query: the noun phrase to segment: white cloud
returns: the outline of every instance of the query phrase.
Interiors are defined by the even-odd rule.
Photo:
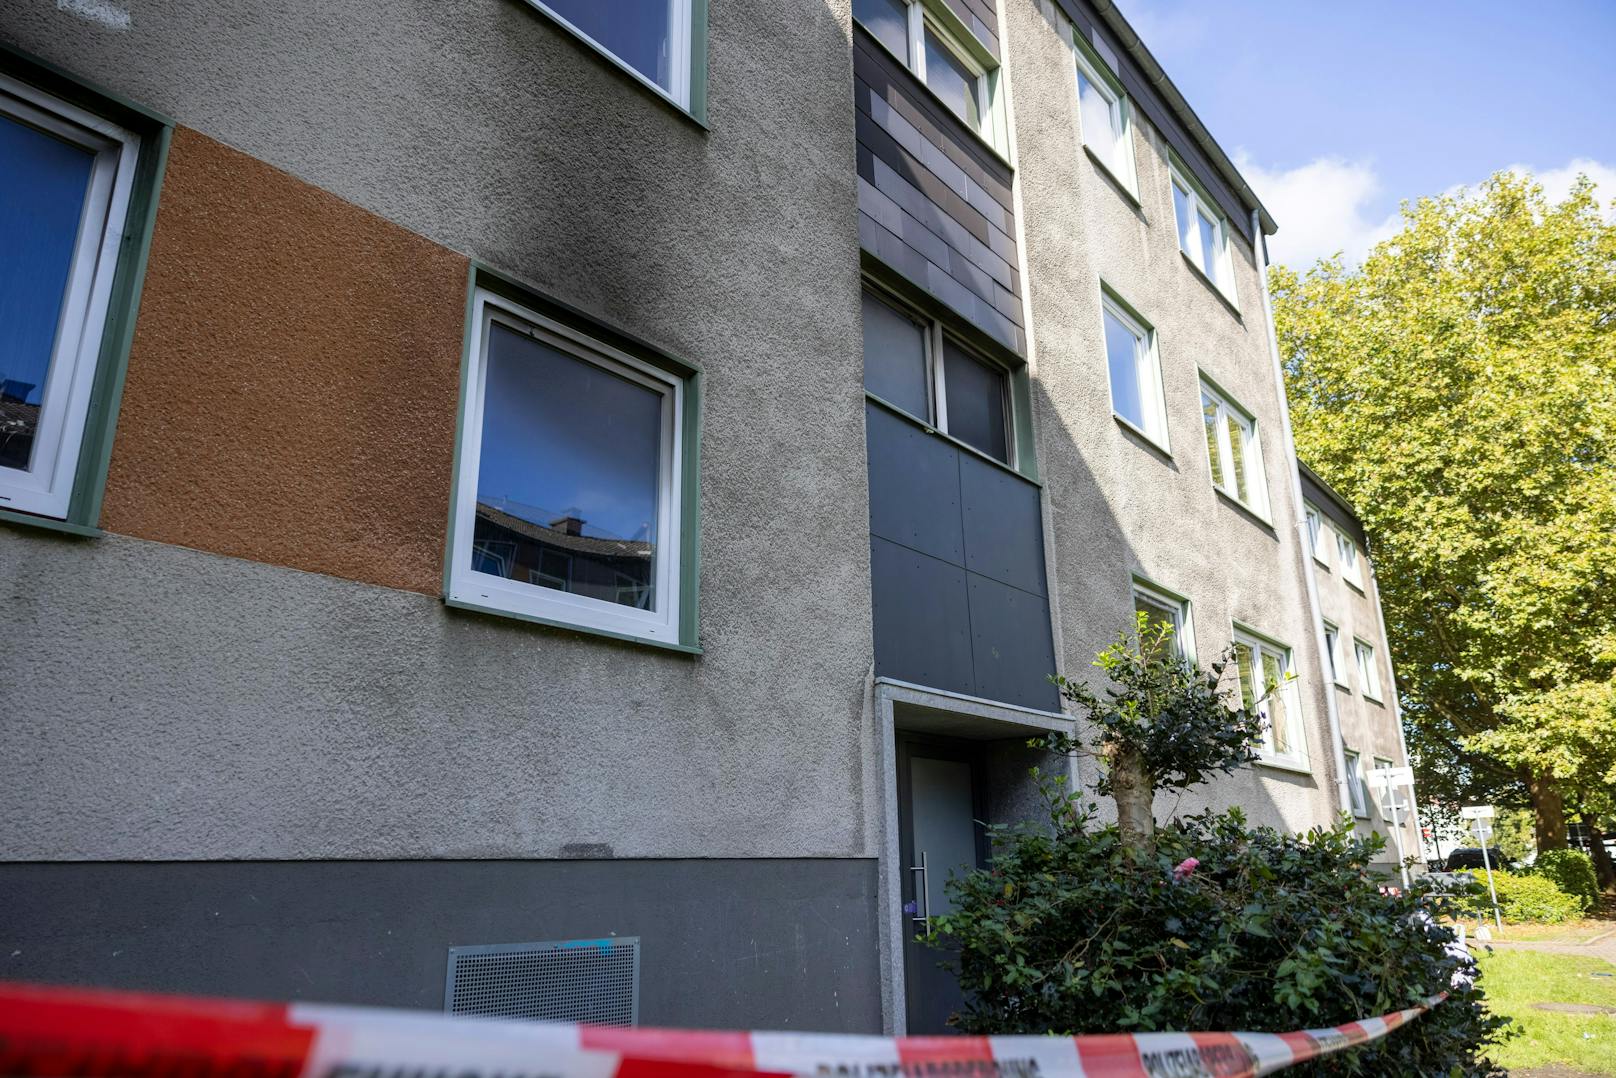
[[[1384,185],[1373,165],[1364,161],[1351,162],[1340,158],[1320,158],[1295,168],[1270,170],[1256,163],[1243,151],[1235,153],[1234,162],[1281,227],[1269,243],[1274,260],[1300,270],[1339,251],[1349,265],[1359,263],[1374,245],[1396,233],[1401,227],[1400,213],[1380,214]],[[1577,175],[1586,174],[1597,183],[1596,195],[1607,207],[1616,196],[1616,166],[1579,157],[1558,168],[1542,170],[1526,165],[1508,166],[1513,171],[1533,174],[1552,202],[1565,198]],[[1461,189],[1457,185],[1442,194],[1454,195]],[[1402,197],[1417,198],[1419,193],[1406,193]]]
[[[1576,158],[1560,168],[1540,170],[1521,164],[1509,166],[1510,171],[1533,173],[1536,179],[1543,187],[1547,198],[1554,203],[1560,201],[1568,196],[1572,184],[1579,175],[1587,175],[1596,185],[1595,198],[1608,207],[1616,196],[1616,166],[1585,158]]]
[[[1279,231],[1269,242],[1275,260],[1301,270],[1316,260],[1341,252],[1349,263],[1358,263],[1374,244],[1397,232],[1399,216],[1378,214],[1373,208],[1384,186],[1371,163],[1350,162],[1340,158],[1320,158],[1294,169],[1269,170],[1255,163],[1242,151],[1235,154],[1235,163],[1279,225]]]

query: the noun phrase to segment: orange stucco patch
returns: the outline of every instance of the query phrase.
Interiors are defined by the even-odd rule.
[[[277,169],[186,128],[175,132],[163,188],[107,484],[101,524],[110,531],[419,592],[439,593],[448,507],[468,260]]]

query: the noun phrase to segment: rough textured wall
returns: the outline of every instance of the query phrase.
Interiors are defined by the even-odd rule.
[[[24,528],[0,527],[0,593],[21,646],[0,649],[5,718],[0,733],[0,860],[843,856],[860,850],[861,756],[854,732],[861,685],[828,686],[820,668],[748,665],[744,681],[686,656],[537,630],[523,623],[454,611],[425,596],[127,538],[76,541]]]
[[[45,3],[0,5],[0,37],[456,252],[478,258],[703,368],[700,658],[446,611],[433,599],[125,539],[79,544],[8,529],[0,537],[0,590],[38,645],[0,654],[16,720],[0,730],[10,787],[53,795],[4,797],[6,857],[291,857],[556,856],[573,843],[607,843],[621,856],[860,855],[874,849],[863,776],[875,752],[861,708],[871,651],[849,6],[772,2],[711,5],[708,130],[684,117],[519,0],[339,5],[310,0],[232,5],[228,15],[206,0],[136,3],[128,30],[109,30]],[[238,433],[189,421],[186,468],[232,463]],[[157,452],[150,402],[121,420],[117,437]],[[109,525],[145,512],[119,493],[131,470],[120,462],[108,487]],[[167,348],[206,351],[213,315],[199,310]],[[343,286],[307,317],[375,317]],[[432,411],[433,446],[413,449],[406,470],[447,453],[440,400]],[[201,284],[160,274],[146,289],[155,316],[170,308],[158,289]],[[420,492],[404,503],[433,506],[424,527],[442,528],[448,501]],[[185,508],[201,536],[226,530],[208,506]],[[134,390],[158,355],[143,342],[130,366]],[[280,524],[284,489],[255,496]],[[355,399],[352,423],[363,425],[374,408]],[[294,303],[254,299],[283,313]]]
[[[194,131],[180,127],[170,152],[107,484],[102,525],[111,531],[431,594],[440,594],[469,260]]]
[[[1206,801],[1243,804],[1254,819],[1300,829],[1333,815],[1333,766],[1311,628],[1292,522],[1296,517],[1280,435],[1280,409],[1260,306],[1259,281],[1250,247],[1234,244],[1239,315],[1184,262],[1175,234],[1165,145],[1143,122],[1135,124],[1140,204],[1136,206],[1084,152],[1079,134],[1070,45],[1033,3],[1007,5],[1007,58],[1014,97],[1037,380],[1034,386],[1041,468],[1051,505],[1065,670],[1080,672],[1132,617],[1131,572],[1189,597],[1199,655],[1207,660],[1228,646],[1235,620],[1291,646],[1300,673],[1312,775],[1250,768],[1157,810],[1189,810]],[[1157,331],[1166,402],[1170,455],[1117,424],[1112,415],[1101,320],[1101,279],[1145,315]],[[1198,400],[1201,369],[1257,417],[1274,523],[1273,527],[1214,492]]]

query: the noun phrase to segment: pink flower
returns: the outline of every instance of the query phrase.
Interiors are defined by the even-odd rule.
[[[1175,881],[1181,881],[1189,877],[1200,864],[1199,860],[1193,857],[1188,857],[1175,867],[1172,874]]]

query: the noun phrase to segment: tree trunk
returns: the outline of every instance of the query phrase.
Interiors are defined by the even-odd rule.
[[[1535,839],[1538,852],[1554,849],[1563,849],[1567,847],[1567,826],[1563,798],[1552,772],[1532,772],[1527,775],[1527,785],[1535,816]]]
[[[1143,757],[1137,751],[1122,745],[1113,745],[1108,752],[1109,777],[1113,798],[1117,807],[1119,829],[1125,845],[1147,857],[1155,857],[1154,835],[1155,827],[1152,809],[1154,791],[1145,770]]]
[[[1581,818],[1590,838],[1590,854],[1594,864],[1597,879],[1601,888],[1608,890],[1616,888],[1616,866],[1605,844],[1605,834],[1598,828],[1595,816],[1584,813]]]

